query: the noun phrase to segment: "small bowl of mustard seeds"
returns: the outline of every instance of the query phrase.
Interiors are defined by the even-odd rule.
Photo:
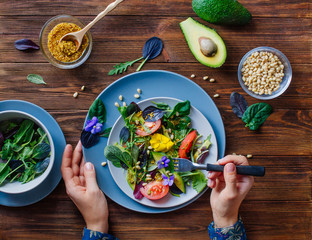
[[[289,61],[285,55],[277,49],[269,47],[259,47],[253,49],[244,55],[239,64],[238,69],[238,79],[241,86],[246,93],[255,98],[263,100],[267,100],[275,98],[279,96],[284,93],[290,84],[292,77],[292,69]]]
[[[50,63],[55,66],[62,69],[72,69],[77,67],[84,63],[87,60],[91,53],[92,47],[92,37],[89,31],[84,36],[81,47],[76,52],[76,46],[74,42],[70,41],[59,41],[65,34],[78,31],[82,29],[84,25],[81,21],[74,17],[69,15],[59,15],[52,18],[45,23],[41,30],[39,38],[40,48],[43,54]]]

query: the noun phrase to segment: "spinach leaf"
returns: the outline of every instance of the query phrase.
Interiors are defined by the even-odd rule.
[[[100,137],[104,137],[108,138],[111,131],[112,127],[111,127],[104,129],[104,130],[100,135]]]
[[[245,126],[247,127],[247,126],[252,130],[257,130],[264,122],[267,118],[272,112],[272,108],[269,104],[265,103],[257,103],[248,107],[246,111],[244,113],[242,117],[243,122],[247,123],[246,124]]]
[[[25,139],[26,138],[27,138],[30,133],[29,131],[31,131],[35,123],[30,120],[26,119],[27,120],[23,120],[19,129],[15,135],[14,136],[14,144],[19,144],[20,142],[23,143]]]
[[[106,121],[106,109],[104,104],[101,99],[97,98],[93,103],[90,108],[89,111],[88,115],[91,120],[93,117],[97,117],[100,123],[104,124]]]
[[[49,155],[51,150],[50,145],[44,142],[41,143],[37,145],[33,148],[31,157],[36,160],[40,160],[45,158]],[[25,154],[30,154],[28,153],[27,153]],[[31,149],[30,150],[31,152]],[[27,155],[26,156],[27,158]]]
[[[0,158],[4,159],[5,160],[11,160],[13,158],[14,150],[13,152],[14,145],[15,144],[13,144],[11,139],[7,139],[4,143],[2,150],[0,153]]]
[[[39,84],[45,84],[47,83],[43,80],[42,76],[41,76],[37,74],[30,74],[27,76],[27,80],[32,83]]]
[[[104,151],[104,155],[106,158],[108,160],[112,162],[114,166],[120,168],[122,162],[127,165],[128,169],[132,167],[132,160],[131,156],[128,152],[124,151],[122,151],[119,147],[111,145],[109,145],[105,147]]]
[[[241,119],[244,113],[248,107],[247,101],[245,99],[242,95],[236,92],[232,92],[230,98],[230,104],[234,113]]]
[[[137,163],[138,158],[139,154],[139,148],[134,144],[131,149],[131,156],[134,162]]]
[[[199,173],[193,176],[192,184],[194,190],[195,189],[199,194],[207,185],[207,180],[204,174],[199,170],[195,170],[196,173]]]
[[[191,108],[190,102],[189,100],[185,100],[187,101],[177,103],[174,107],[172,111],[169,115],[168,118],[174,117],[174,116],[178,115],[179,117],[186,116],[190,114],[190,106]]]
[[[0,185],[2,184],[7,177],[10,171],[10,169],[7,163],[0,163]]]

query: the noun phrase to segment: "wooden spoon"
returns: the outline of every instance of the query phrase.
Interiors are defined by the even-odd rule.
[[[60,42],[64,40],[68,41],[72,41],[75,42],[76,46],[76,50],[77,52],[80,47],[82,42],[83,37],[88,30],[96,23],[101,19],[108,13],[115,8],[118,4],[122,2],[124,0],[115,0],[115,1],[111,3],[107,6],[105,10],[98,14],[94,20],[89,23],[89,24],[79,31],[75,32],[69,33],[63,36],[60,40]]]

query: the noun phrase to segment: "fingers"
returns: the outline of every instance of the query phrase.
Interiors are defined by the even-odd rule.
[[[73,174],[71,167],[72,165],[72,147],[69,143],[68,145],[66,145],[63,155],[62,163],[61,168],[62,175],[65,182],[65,183],[67,182],[72,178]]]
[[[247,158],[241,155],[228,155],[223,158],[217,161],[219,162],[216,162],[220,165],[224,165],[228,163],[234,163],[236,165],[249,165]]]
[[[79,166],[82,159],[82,146],[81,141],[79,141],[74,151],[73,156],[72,163],[72,167],[74,174],[74,175],[78,176],[80,172],[80,166]]]
[[[224,172],[225,188],[225,192],[226,192],[228,197],[231,198],[233,198],[237,196],[237,179],[236,168],[235,164],[231,163],[227,163],[224,168]]]
[[[84,165],[84,172],[85,180],[87,191],[98,191],[99,189],[96,179],[96,175],[94,167],[92,163],[88,162]]]

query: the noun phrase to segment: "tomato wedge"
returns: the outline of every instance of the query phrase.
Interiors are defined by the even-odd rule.
[[[185,137],[180,146],[179,151],[179,157],[182,158],[188,158],[187,155],[189,152],[192,146],[193,141],[197,138],[197,131],[195,130],[193,130]]]
[[[149,183],[145,186],[140,188],[140,192],[141,192],[143,196],[151,200],[155,200],[160,199],[167,195],[167,194],[169,191],[169,186],[167,185],[163,185],[163,181],[156,181],[156,180]]]
[[[161,125],[161,121],[160,119],[154,122],[144,122],[143,126],[139,126],[136,131],[136,134],[140,136],[147,136],[153,133],[159,129]]]

